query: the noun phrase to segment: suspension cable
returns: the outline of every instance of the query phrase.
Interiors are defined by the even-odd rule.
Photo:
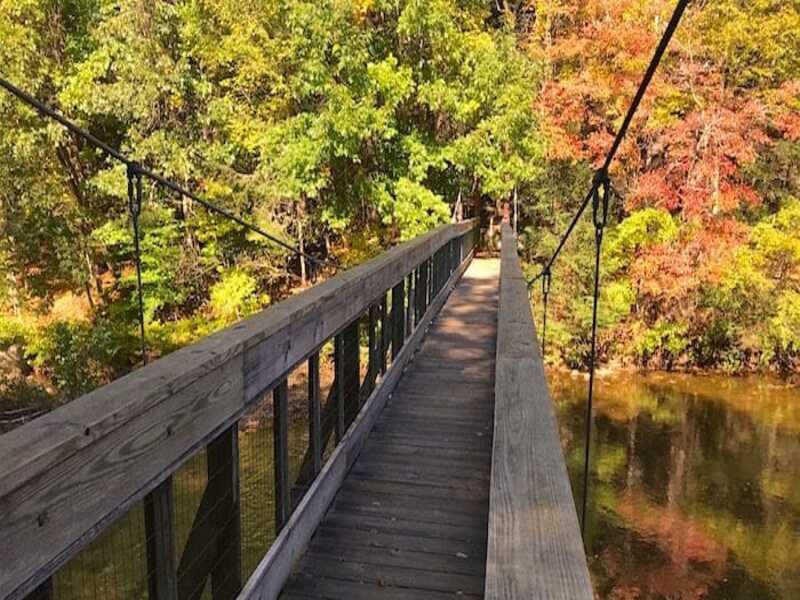
[[[601,250],[604,231],[607,224],[611,191],[607,178],[593,195],[593,221],[595,229],[595,261],[591,340],[591,346],[587,408],[585,432],[583,487],[581,523],[581,533],[585,534],[589,480],[590,446],[591,441],[593,396],[596,360],[597,318],[598,312],[600,285],[600,268]]]
[[[141,256],[140,237],[140,227],[139,218],[142,207],[142,177],[135,162],[127,166],[127,182],[128,204],[132,226],[134,242],[138,314],[142,362],[143,366],[147,364],[147,347],[145,333],[145,327]]]
[[[542,339],[542,354],[543,360],[546,353],[547,314],[548,300],[551,284],[551,272],[548,271],[543,274],[542,281],[543,305],[543,316]]]
[[[529,286],[542,277],[545,272],[551,271],[553,265],[593,197],[602,182],[608,179],[608,171],[614,159],[636,113],[649,87],[666,50],[674,35],[686,9],[691,0],[678,0],[676,7],[668,24],[657,46],[653,56],[627,112],[623,122],[602,165],[595,175],[590,189],[583,200],[578,210],[562,236],[556,249],[540,273],[529,282]]]
[[[542,355],[544,356],[546,329],[547,303],[553,266],[590,202],[593,207],[593,222],[595,230],[595,259],[589,379],[585,433],[582,507],[580,524],[582,537],[585,539],[589,482],[590,450],[593,419],[593,404],[595,371],[597,356],[597,327],[600,290],[600,264],[603,235],[607,222],[612,189],[609,177],[609,169],[623,141],[649,87],[666,50],[676,31],[690,0],[678,0],[671,18],[655,50],[654,54],[610,148],[601,167],[596,171],[590,188],[561,238],[555,250],[539,274],[527,282],[530,290],[538,279],[543,279],[544,306]]]
[[[290,245],[230,211],[221,207],[178,185],[153,171],[149,170],[65,117],[55,110],[0,76],[0,86],[23,102],[36,110],[42,115],[56,121],[77,136],[83,139],[90,144],[130,168],[133,167],[138,175],[146,177],[159,185],[196,202],[202,206],[208,211],[235,222],[244,228],[260,236],[300,257],[305,259],[318,266],[330,264],[327,260],[312,256],[301,250]]]

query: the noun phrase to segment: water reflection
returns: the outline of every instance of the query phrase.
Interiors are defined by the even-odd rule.
[[[679,375],[624,375],[600,378],[597,393],[587,535],[590,565],[597,597],[612,600],[655,599],[795,600],[800,598],[800,391],[769,379]],[[581,492],[586,380],[552,372],[549,382],[558,407],[562,441],[577,500]]]

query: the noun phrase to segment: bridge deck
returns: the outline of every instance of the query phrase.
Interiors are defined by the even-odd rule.
[[[492,438],[499,260],[477,259],[471,264],[427,334],[420,349],[402,377],[393,396],[372,431],[363,450],[283,592],[282,598],[404,599],[483,598],[484,589]]]

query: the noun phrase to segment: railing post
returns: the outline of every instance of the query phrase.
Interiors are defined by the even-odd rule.
[[[390,339],[389,334],[389,318],[387,306],[387,293],[384,291],[380,306],[380,318],[381,322],[380,341],[380,370],[382,375],[386,374],[387,366],[387,353]]]
[[[414,318],[414,270],[407,277],[407,296],[406,319],[406,329],[405,331],[406,337],[410,336],[413,331],[414,325],[413,316]]]
[[[150,600],[178,600],[173,514],[173,492],[172,477],[170,476],[144,498],[145,535],[147,542],[148,590]]]
[[[430,256],[427,261],[428,265],[426,269],[427,280],[426,283],[426,290],[425,311],[427,314],[427,310],[430,305],[433,298],[434,298],[433,289],[433,256]]]
[[[238,435],[238,421],[210,443],[207,450],[208,490],[212,505],[216,507],[213,512],[216,537],[216,561],[211,571],[212,596],[214,600],[234,600],[241,589],[241,538]]]
[[[378,307],[373,303],[368,310],[368,372],[367,376],[368,388],[370,394],[374,388],[378,372],[377,324],[378,318]]]
[[[405,291],[404,286],[405,282],[403,278],[392,290],[392,361],[396,360],[402,348],[405,339],[404,324],[404,301]]]
[[[345,429],[352,423],[359,410],[361,393],[360,384],[360,347],[359,320],[355,319],[343,332],[345,385],[344,390],[344,400],[346,420]]]
[[[418,323],[422,320],[427,308],[428,280],[428,268],[429,264],[427,259],[418,266],[417,287],[416,285],[417,290],[415,306],[416,310],[416,317],[415,321]]]
[[[312,459],[312,479],[317,477],[321,470],[322,462],[321,417],[320,394],[320,365],[319,350],[308,359],[308,389],[309,411],[309,440]]]
[[[291,492],[289,478],[288,435],[288,384],[285,378],[273,391],[273,429],[274,451],[274,468],[276,523],[276,531],[280,531],[288,519],[291,509]]]
[[[334,357],[336,396],[336,419],[335,440],[338,445],[345,433],[345,372],[344,343],[342,334],[336,334],[334,341]]]

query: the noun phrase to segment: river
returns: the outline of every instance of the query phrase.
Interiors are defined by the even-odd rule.
[[[596,596],[605,600],[663,599],[676,600],[796,600],[800,598],[800,390],[768,378],[629,373],[600,378],[596,391],[587,531],[589,564]],[[587,381],[583,378],[552,372],[548,378],[557,407],[563,447],[578,507],[581,499]]]

